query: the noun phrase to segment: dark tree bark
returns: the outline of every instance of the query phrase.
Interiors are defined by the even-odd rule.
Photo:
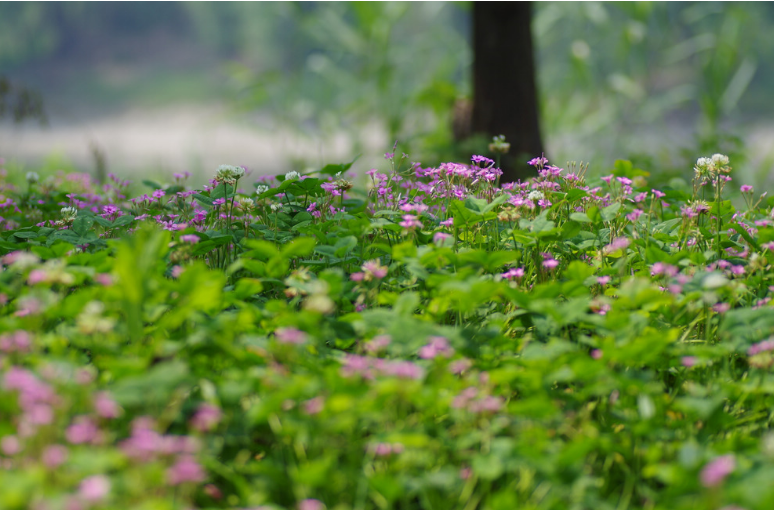
[[[511,145],[509,153],[502,157],[501,166],[503,171],[502,182],[510,182],[532,174],[526,160],[544,153],[539,126],[535,68],[531,29],[531,4],[527,2],[477,2],[473,3],[473,49],[474,53],[473,76],[474,95],[473,99],[472,130],[474,134],[483,134],[490,138],[502,134]]]

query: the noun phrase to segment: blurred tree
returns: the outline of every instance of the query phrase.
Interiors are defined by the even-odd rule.
[[[13,84],[4,76],[0,75],[0,121],[7,116],[12,118],[14,122],[19,123],[29,118],[36,119],[42,124],[46,124],[47,120],[43,107],[43,103],[41,95],[36,91],[24,86],[17,84]]]
[[[511,182],[528,174],[527,159],[544,153],[538,119],[538,102],[531,30],[531,6],[529,2],[473,2],[473,88],[472,133],[483,134],[489,138],[502,134],[511,145],[510,152],[502,158],[503,182]]]

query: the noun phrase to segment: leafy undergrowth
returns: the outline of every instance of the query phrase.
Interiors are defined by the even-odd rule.
[[[128,200],[125,183],[114,177],[101,187],[81,173],[42,178],[30,172],[24,185],[3,184],[0,292],[0,509],[175,509],[179,508],[346,509],[774,509],[774,434],[770,433],[774,396],[770,253],[774,248],[771,202],[742,186],[745,207],[737,211],[727,196],[733,192],[727,158],[719,155],[697,161],[692,188],[650,190],[644,172],[618,161],[612,176],[587,180],[584,167],[556,168],[540,157],[532,161],[540,177],[521,183],[500,185],[494,161],[475,155],[470,165],[450,163],[426,169],[387,154],[388,171],[368,171],[368,190],[359,190],[343,175],[352,164],[330,165],[311,175],[289,174],[256,182],[254,194],[238,187],[246,181],[243,168],[223,166],[204,189],[189,190],[182,174],[166,187],[147,180],[150,193]]]

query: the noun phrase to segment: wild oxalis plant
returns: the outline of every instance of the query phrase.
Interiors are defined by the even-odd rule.
[[[591,178],[583,164],[557,168],[541,156],[532,160],[538,176],[525,182],[501,184],[496,162],[484,156],[428,168],[388,152],[385,169],[365,171],[366,187],[357,186],[349,164],[329,165],[316,172],[259,178],[248,191],[249,172],[224,164],[201,190],[188,188],[189,174],[175,174],[171,185],[145,181],[149,193],[128,199],[129,183],[113,176],[102,186],[83,174],[3,176],[0,293],[0,508],[73,509],[79,508],[466,509],[769,509],[774,507],[774,436],[770,431],[774,398],[774,316],[771,312],[772,201],[742,185],[743,210],[734,208],[731,163],[722,154],[697,160],[691,187],[652,189],[644,172],[621,160],[609,176]],[[495,152],[507,149],[503,140],[494,141]]]

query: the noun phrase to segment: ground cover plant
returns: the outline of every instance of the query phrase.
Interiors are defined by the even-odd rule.
[[[702,157],[686,174],[692,185],[653,188],[646,173],[621,160],[609,176],[589,178],[584,164],[557,168],[540,156],[531,161],[537,176],[525,182],[501,184],[496,161],[476,154],[470,162],[424,167],[403,155],[387,153],[384,168],[367,171],[367,187],[354,186],[349,164],[329,165],[316,172],[255,179],[241,167],[223,165],[204,186],[189,185],[190,176],[177,173],[169,184],[145,181],[143,192],[129,196],[127,183],[114,176],[100,185],[85,174],[2,174],[0,300],[0,508],[69,509],[177,508],[346,509],[769,509],[774,507],[774,435],[770,432],[774,391],[774,319],[770,304],[774,237],[773,202],[744,184],[737,188],[727,156]],[[493,152],[508,150],[502,139],[493,141]]]

